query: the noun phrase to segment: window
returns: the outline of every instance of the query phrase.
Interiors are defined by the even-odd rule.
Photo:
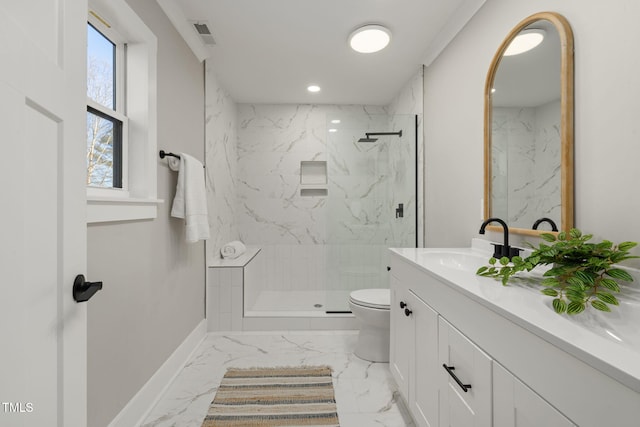
[[[110,37],[97,30],[91,21],[95,22],[96,18],[91,16],[87,28],[87,185],[91,187],[112,188],[127,190],[126,181],[123,177],[123,156],[126,156],[126,143],[127,135],[122,131],[127,120],[124,109],[124,99],[123,95],[117,96],[117,91],[124,84],[124,58],[125,44],[117,41],[123,40],[112,31]]]
[[[86,138],[87,190],[88,222],[100,222],[156,218],[157,214],[157,194],[156,105],[157,41],[155,36],[124,0],[90,0],[87,22],[87,106],[86,111],[87,131]]]

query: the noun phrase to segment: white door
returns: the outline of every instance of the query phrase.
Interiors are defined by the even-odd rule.
[[[3,0],[0,4],[0,144],[2,158],[0,165],[0,331],[0,426],[86,426],[86,303],[77,304],[71,296],[74,277],[86,269],[85,178],[85,137],[86,0]]]

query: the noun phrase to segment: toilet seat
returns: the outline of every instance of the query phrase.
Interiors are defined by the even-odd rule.
[[[350,302],[357,305],[369,308],[384,310],[390,310],[390,289],[360,289],[350,293]]]

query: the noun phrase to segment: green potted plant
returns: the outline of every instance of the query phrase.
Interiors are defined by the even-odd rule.
[[[630,250],[636,246],[637,242],[625,242],[615,245],[606,239],[599,243],[587,243],[593,236],[589,234],[583,235],[580,230],[573,228],[567,233],[563,231],[557,234],[543,233],[540,237],[545,241],[553,244],[540,243],[537,249],[529,244],[534,250],[526,259],[518,256],[512,258],[511,262],[505,257],[500,259],[490,258],[488,266],[482,266],[477,271],[477,275],[501,279],[503,286],[518,272],[529,271],[540,265],[551,265],[552,267],[543,274],[544,278],[541,283],[543,287],[542,293],[554,298],[552,305],[557,313],[579,314],[589,305],[600,311],[611,311],[610,305],[618,305],[618,301],[614,294],[620,291],[619,281],[631,282],[634,278],[626,271],[613,265],[625,260],[639,257],[630,255]]]

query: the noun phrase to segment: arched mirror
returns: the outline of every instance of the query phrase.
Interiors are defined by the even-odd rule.
[[[496,53],[488,73],[485,89],[485,141],[484,154],[485,174],[484,183],[485,187],[484,206],[485,218],[499,217],[507,223],[511,231],[518,234],[536,235],[552,230],[548,221],[534,227],[539,218],[547,218],[553,221],[561,231],[573,228],[574,206],[573,181],[573,143],[574,135],[573,106],[573,35],[567,20],[562,16],[552,12],[542,12],[524,19],[509,33]],[[530,46],[520,45],[528,41],[532,42]]]

